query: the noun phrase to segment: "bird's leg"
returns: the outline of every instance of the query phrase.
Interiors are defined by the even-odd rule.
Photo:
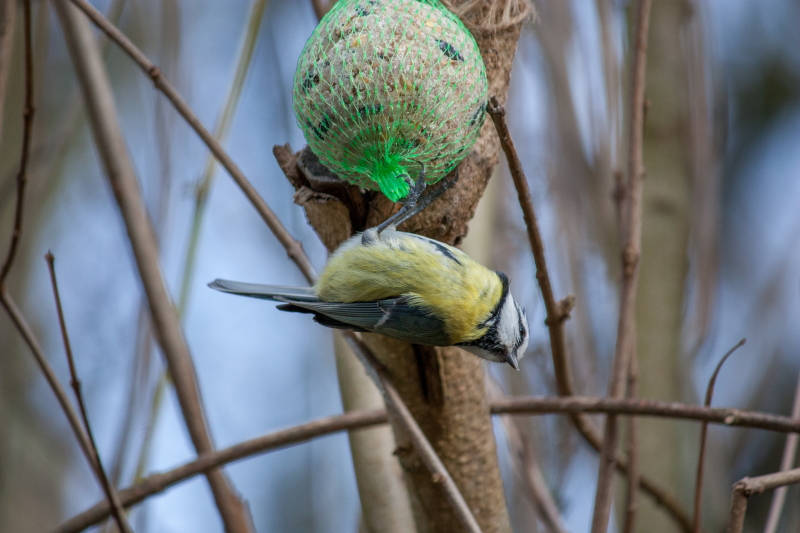
[[[407,218],[406,214],[412,211],[416,213],[415,207],[419,199],[426,187],[425,176],[425,165],[421,163],[421,168],[420,173],[416,183],[412,182],[410,176],[406,175],[404,179],[410,184],[410,191],[405,200],[402,207],[399,211],[377,226],[377,235],[379,236],[382,231],[391,226],[395,226]]]
[[[441,181],[434,189],[428,189],[428,193],[424,197],[420,198],[426,189],[425,176],[425,167],[424,163],[420,163],[421,167],[420,175],[415,184],[411,186],[411,190],[403,206],[400,210],[378,226],[367,230],[362,235],[362,244],[367,245],[379,238],[380,233],[387,228],[398,226],[410,218],[414,216],[426,208],[435,200],[454,185],[459,180],[459,172],[457,167],[453,178]],[[408,177],[406,181],[411,181]]]

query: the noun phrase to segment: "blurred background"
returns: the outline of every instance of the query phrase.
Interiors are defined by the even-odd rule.
[[[697,404],[718,358],[744,336],[748,343],[728,360],[719,377],[714,404],[790,414],[800,363],[800,33],[798,0],[678,0],[653,2],[648,59],[643,252],[638,307],[641,396]],[[172,390],[162,382],[163,360],[149,330],[145,302],[125,231],[93,145],[75,74],[51,3],[38,0],[33,11],[36,112],[22,248],[7,285],[33,327],[63,383],[69,380],[44,255],[54,252],[66,318],[95,436],[105,463],[120,486],[129,486],[137,475],[166,470],[195,456]],[[214,277],[303,286],[303,278],[228,175],[212,166],[208,200],[196,216],[197,188],[207,170],[207,150],[136,66],[113,45],[103,44],[122,126],[161,246],[163,272],[181,312],[217,447],[342,411],[330,332],[301,315],[281,313],[268,303],[216,293],[205,286]],[[604,395],[614,349],[619,268],[614,192],[615,178],[625,171],[631,5],[617,0],[535,0],[537,17],[523,26],[508,98],[509,123],[527,174],[545,236],[557,297],[575,293],[578,304],[567,327],[578,393]],[[227,1],[116,0],[94,2],[163,70],[207,126],[220,125],[227,106],[230,122],[222,143],[289,230],[302,243],[318,270],[325,264],[325,251],[292,198],[293,190],[274,160],[271,146],[288,142],[297,150],[305,144],[290,107],[295,60],[317,21],[310,0]],[[103,498],[56,401],[6,314],[0,318],[0,532],[44,532]],[[358,531],[360,508],[346,434],[338,434],[235,463],[226,470],[249,503],[258,531],[307,532]],[[480,205],[464,249],[489,266],[508,272],[530,319],[532,340],[519,374],[498,365],[486,367],[508,394],[554,394],[555,388],[543,310],[521,214],[503,162]],[[589,530],[597,467],[596,456],[562,416],[516,417],[525,442],[539,464],[569,532]],[[712,427],[705,488],[705,528],[723,531],[733,482],[779,469],[784,437],[762,431]],[[690,509],[700,426],[690,422],[642,420],[643,471],[673,490]],[[0,248],[4,255],[13,221],[23,98],[22,15],[18,5],[7,55],[10,64],[0,132]],[[138,533],[222,530],[206,481],[195,477],[135,508],[130,522]],[[518,475],[519,464],[497,419],[498,449],[515,531],[544,531]],[[639,531],[676,531],[674,524],[643,496]],[[779,532],[800,530],[800,487],[790,489]],[[771,495],[752,498],[747,525],[762,531]],[[234,76],[243,51],[252,53],[243,77]],[[254,28],[252,49],[245,43],[248,27]]]

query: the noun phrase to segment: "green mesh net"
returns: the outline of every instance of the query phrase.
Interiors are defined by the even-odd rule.
[[[340,0],[321,21],[307,42],[299,58],[293,86],[293,110],[310,147],[323,164],[344,180],[367,189],[380,190],[393,202],[405,197],[410,190],[405,178],[416,179],[422,162],[425,166],[427,183],[432,184],[444,177],[465,157],[476,140],[484,120],[488,88],[484,65],[476,42],[460,20],[437,0]]]

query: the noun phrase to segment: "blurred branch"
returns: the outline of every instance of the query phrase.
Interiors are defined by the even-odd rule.
[[[133,533],[124,516],[124,512],[116,492],[110,483],[103,466],[91,429],[81,388],[81,383],[78,377],[67,329],[56,278],[53,254],[48,251],[45,257],[47,262],[56,306],[59,323],[71,378],[70,384],[73,389],[81,414],[84,429],[90,446],[91,456],[87,458],[100,484],[111,507],[111,513],[120,531],[124,533]]]
[[[627,421],[628,425],[627,438],[627,451],[628,465],[626,494],[625,499],[623,533],[634,533],[638,506],[638,496],[641,476],[639,462],[639,426],[637,417],[629,417]],[[639,371],[638,358],[632,353],[629,359],[629,366],[627,378],[627,398],[636,399],[639,395]],[[631,345],[635,345],[635,338]]]
[[[388,378],[382,364],[375,357],[367,346],[363,342],[360,335],[351,331],[345,331],[344,335],[349,344],[364,366],[367,373],[373,380],[382,393],[388,409],[392,411],[394,415],[408,434],[418,454],[432,475],[434,482],[441,485],[447,499],[451,504],[464,530],[473,533],[481,533],[481,529],[472,512],[451,476],[397,391]]]
[[[69,0],[81,10],[127,54],[152,80],[156,88],[162,92],[172,103],[177,111],[194,130],[234,180],[250,201],[269,228],[286,250],[288,255],[297,265],[310,284],[316,279],[316,273],[303,249],[302,244],[293,238],[236,164],[210,132],[202,124],[196,115],[158,68],[115,26],[90,4],[84,0]]]
[[[800,483],[800,468],[792,470],[770,474],[753,478],[745,478],[736,483],[733,488],[729,522],[727,529],[727,533],[741,533],[743,529],[748,500],[751,495],[763,493],[764,491],[773,489],[796,483]]]
[[[250,65],[262,22],[267,0],[253,0],[248,15],[246,29],[239,51],[233,80],[230,87],[220,116],[214,130],[213,136],[220,144],[226,141],[240,99]],[[216,160],[213,155],[209,153],[203,174],[197,185],[195,192],[195,202],[189,239],[182,277],[180,293],[178,304],[178,311],[181,316],[185,315],[190,291],[190,286],[193,275],[202,222],[216,168]]]
[[[519,478],[524,491],[535,510],[539,519],[550,533],[566,533],[559,509],[552,495],[533,452],[533,444],[523,431],[517,419],[511,416],[500,416],[501,422],[505,431],[514,472]],[[494,400],[506,397],[498,381],[489,374],[487,382],[490,399]]]
[[[244,85],[251,61],[266,6],[268,0],[254,0],[251,5],[247,21],[246,29],[240,48],[233,80],[214,131],[214,138],[221,143],[227,138]],[[180,319],[185,316],[190,294],[202,224],[216,168],[216,160],[213,154],[208,154],[204,172],[195,189],[195,201],[179,293],[177,309]],[[154,431],[155,423],[163,401],[165,391],[170,382],[166,369],[159,377],[151,402],[149,423],[139,453],[134,479],[139,480],[144,476]]]
[[[487,111],[492,118],[509,165],[510,172],[516,188],[536,266],[536,275],[545,305],[547,316],[545,323],[548,327],[558,394],[565,397],[574,395],[573,378],[567,350],[564,325],[575,303],[573,295],[556,302],[547,267],[543,242],[533,206],[527,181],[505,120],[505,110],[495,98],[491,97]],[[677,498],[648,478],[640,478],[639,487],[649,493],[656,503],[664,507],[687,533],[692,530],[689,516],[683,511]],[[586,441],[596,450],[600,451],[603,440],[597,428],[591,420],[576,411],[571,417],[573,424]],[[628,462],[622,457],[617,457],[615,461],[616,468],[623,473],[629,473]]]
[[[635,52],[632,64],[630,103],[628,162],[628,182],[622,214],[623,233],[620,237],[622,245],[622,278],[617,339],[608,392],[611,398],[624,398],[627,376],[630,366],[630,359],[636,357],[636,294],[639,271],[639,257],[641,248],[642,196],[644,173],[642,161],[642,142],[643,137],[645,73],[647,54],[647,41],[649,25],[650,0],[640,0],[637,5]],[[613,499],[613,475],[617,454],[618,428],[616,416],[608,414],[606,420],[599,466],[591,533],[606,533]]]
[[[800,420],[773,414],[729,408],[715,408],[660,401],[633,399],[618,399],[586,397],[550,397],[525,396],[521,397],[509,397],[491,402],[491,413],[495,415],[509,414],[514,415],[570,414],[579,413],[610,413],[707,422],[733,427],[752,428],[785,433],[800,434]],[[186,479],[231,462],[343,430],[352,430],[388,422],[385,410],[370,411],[352,411],[345,414],[321,419],[279,431],[204,455],[198,459],[164,473],[152,474],[140,483],[120,491],[119,496],[123,506],[129,507]],[[109,516],[108,504],[104,501],[59,525],[52,533],[77,533]],[[645,477],[639,483],[645,484]]]
[[[25,64],[24,68],[25,90],[23,117],[22,143],[19,168],[16,178],[16,206],[11,240],[8,252],[0,270],[0,292],[5,292],[5,281],[9,273],[15,258],[21,236],[24,211],[25,188],[27,183],[27,168],[30,152],[30,147],[32,135],[33,119],[35,111],[33,104],[33,69],[30,0],[25,0],[23,4],[24,22],[24,52]],[[0,107],[5,103],[0,99]],[[0,54],[5,53],[0,49]],[[7,63],[11,63],[9,57]],[[0,76],[4,75],[0,71]]]
[[[14,34],[16,14],[16,0],[0,0],[0,145],[2,145],[2,131],[7,83],[11,67],[11,54]]]
[[[776,533],[785,501],[787,491],[787,487],[778,487],[774,493],[764,533]],[[792,468],[796,456],[799,438],[797,434],[791,434],[786,437],[781,463],[780,471],[786,471]],[[799,375],[796,387],[793,405],[790,417],[796,419],[800,418],[800,377]]]
[[[693,533],[701,533],[702,490],[704,473],[704,463],[707,435],[708,422],[704,421],[701,426],[700,445],[696,477],[693,528]],[[709,380],[707,387],[704,403],[704,407],[709,407],[712,402],[715,384],[719,373],[723,365],[730,355],[746,343],[746,339],[742,339],[725,354],[718,363]]]
[[[336,0],[311,0],[312,6],[318,21],[321,20],[330,10],[336,2]]]
[[[213,447],[200,397],[194,365],[173,304],[169,296],[160,270],[157,238],[143,203],[136,176],[117,119],[115,105],[110,85],[96,40],[88,23],[67,0],[57,0],[55,4],[84,95],[95,142],[125,225],[143,286],[149,303],[155,329],[172,377],[180,406],[192,441],[199,454],[211,452]],[[214,470],[206,474],[227,533],[248,532],[252,530],[249,514],[222,471]]]

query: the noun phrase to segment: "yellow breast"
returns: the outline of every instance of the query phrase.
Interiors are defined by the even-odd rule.
[[[452,343],[475,340],[485,334],[485,328],[477,328],[490,314],[502,294],[502,283],[497,274],[476,262],[458,249],[412,234],[387,230],[382,233],[380,239],[367,246],[361,246],[361,237],[357,236],[344,244],[332,255],[315,288],[319,299],[329,302],[348,302],[371,301],[402,296],[408,296],[413,303],[427,310],[443,320]]]

